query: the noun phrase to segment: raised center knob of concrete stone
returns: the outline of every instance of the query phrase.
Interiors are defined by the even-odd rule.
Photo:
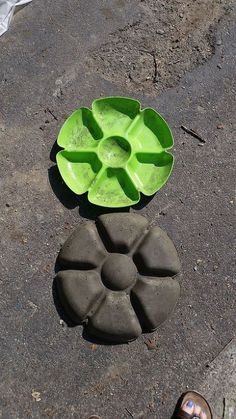
[[[123,254],[113,253],[107,259],[104,264],[102,268],[102,278],[104,285],[112,290],[124,290],[135,284],[136,279],[137,275],[137,269],[134,263],[131,258]]]

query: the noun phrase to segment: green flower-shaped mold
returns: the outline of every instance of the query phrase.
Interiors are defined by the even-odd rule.
[[[172,171],[174,158],[168,151],[173,145],[173,139],[171,131],[164,119],[157,112],[150,108],[141,110],[140,103],[136,100],[123,97],[108,97],[95,100],[92,104],[92,110],[85,108],[78,109],[66,120],[60,131],[57,142],[59,146],[63,148],[56,156],[59,170],[63,179],[69,188],[76,194],[82,194],[88,191],[88,198],[91,203],[102,206],[115,208],[133,205],[140,200],[140,192],[148,196],[152,195],[165,184]]]

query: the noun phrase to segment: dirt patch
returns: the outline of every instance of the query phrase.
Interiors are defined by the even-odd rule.
[[[230,0],[197,0],[193,1],[183,0],[162,1],[150,0],[140,0],[140,15],[137,21],[111,34],[108,41],[98,50],[94,51],[87,61],[88,68],[92,72],[96,71],[105,79],[134,92],[145,92],[145,94],[155,95],[165,88],[175,86],[184,73],[203,63],[214,54],[215,46],[215,30],[220,19],[225,15],[230,13]]]

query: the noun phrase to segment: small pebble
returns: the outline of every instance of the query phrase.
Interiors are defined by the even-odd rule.
[[[223,124],[219,124],[218,126],[217,124],[217,129],[224,129],[224,125]]]
[[[221,64],[217,64],[217,66],[220,70],[222,67],[222,65]]]
[[[220,46],[222,43],[221,39],[220,41],[219,39],[216,43],[217,46]]]
[[[159,29],[155,32],[158,34],[162,35],[166,32],[164,30],[160,29]]]

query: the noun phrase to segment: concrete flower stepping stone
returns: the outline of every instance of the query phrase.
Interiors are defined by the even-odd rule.
[[[137,214],[119,213],[98,216],[97,223],[87,222],[81,225],[69,238],[61,249],[58,260],[61,267],[56,279],[58,294],[65,311],[71,320],[76,324],[84,324],[87,332],[95,337],[111,342],[127,342],[137,338],[144,331],[153,331],[168,318],[178,299],[180,292],[179,282],[174,277],[180,270],[180,262],[175,248],[172,242],[165,232],[158,227],[150,227],[146,218]]]

